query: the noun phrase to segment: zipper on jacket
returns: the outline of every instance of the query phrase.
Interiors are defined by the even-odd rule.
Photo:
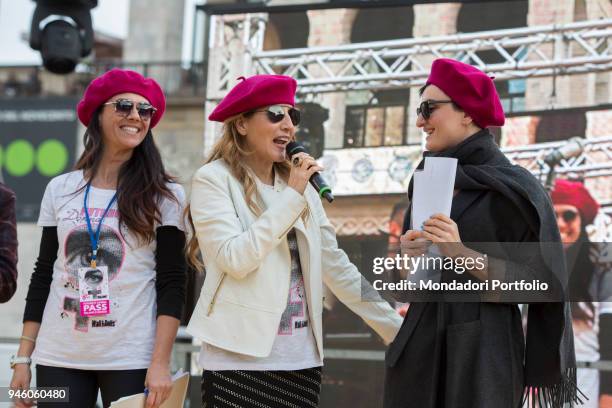
[[[216,288],[214,292],[210,303],[207,310],[206,316],[209,316],[212,312],[219,291],[227,274],[223,273]],[[295,223],[308,209],[308,203],[302,211],[298,216],[291,224],[277,239],[280,239],[287,234],[289,230],[293,227]]]
[[[218,293],[223,282],[226,276],[226,275],[224,272],[220,279],[214,292],[210,303],[209,304],[207,311],[206,316],[209,316],[212,312]]]
[[[294,225],[300,217],[302,217],[304,213],[308,210],[308,204],[306,204],[306,206],[298,216],[283,233],[279,235],[278,239],[280,239],[288,233],[290,229],[294,227]]]

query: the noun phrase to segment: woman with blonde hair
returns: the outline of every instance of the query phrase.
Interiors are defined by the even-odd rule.
[[[343,251],[338,248],[334,230],[326,216],[318,195],[308,182],[311,175],[323,169],[306,152],[294,155],[290,164],[286,157],[286,145],[293,139],[301,114],[294,107],[296,80],[280,75],[258,75],[245,79],[235,86],[211,114],[209,120],[224,122],[224,132],[205,165],[196,172],[192,184],[191,213],[195,231],[190,250],[192,257],[200,246],[207,275],[188,328],[190,333],[203,341],[201,353],[203,407],[313,407],[318,405],[321,382],[322,350],[322,291],[324,282],[339,299],[360,316],[388,343],[394,339],[402,319],[367,283]],[[364,302],[362,290],[373,298]]]

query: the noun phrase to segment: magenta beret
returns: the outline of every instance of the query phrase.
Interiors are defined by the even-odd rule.
[[[248,78],[240,77],[242,81],[235,85],[217,106],[210,115],[208,120],[222,122],[228,118],[243,112],[247,112],[260,107],[277,104],[295,105],[295,94],[297,86],[296,80],[291,77],[283,75],[256,75]]]
[[[77,106],[77,113],[80,120],[87,127],[96,109],[115,95],[123,93],[134,93],[145,97],[154,108],[158,109],[151,119],[150,130],[159,122],[163,115],[165,110],[165,96],[159,84],[153,78],[146,78],[137,72],[129,70],[114,68],[93,80],[88,86],[81,100]]]
[[[502,126],[506,120],[501,103],[492,79],[483,72],[472,66],[449,58],[439,58],[433,62],[427,84],[434,84],[445,93],[465,112],[472,118],[475,124],[482,128],[490,126]]]
[[[553,190],[551,193],[551,197],[553,204],[562,204],[571,205],[577,208],[581,216],[584,225],[588,225],[592,223],[599,209],[599,205],[591,195],[582,182],[572,181],[561,179],[557,179]]]

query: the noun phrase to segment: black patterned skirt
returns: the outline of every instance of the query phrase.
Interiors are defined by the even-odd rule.
[[[202,408],[309,408],[318,406],[321,387],[321,366],[307,369],[291,371],[244,371],[234,370],[210,371],[204,370],[202,376]]]

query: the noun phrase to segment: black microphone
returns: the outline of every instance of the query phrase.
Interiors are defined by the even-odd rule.
[[[309,180],[311,184],[315,189],[319,193],[320,197],[324,197],[327,201],[331,203],[334,199],[331,188],[327,184],[318,172],[315,172],[310,178]],[[290,158],[295,154],[302,152],[307,153],[307,152],[304,146],[297,142],[289,142],[286,147],[286,155]]]

